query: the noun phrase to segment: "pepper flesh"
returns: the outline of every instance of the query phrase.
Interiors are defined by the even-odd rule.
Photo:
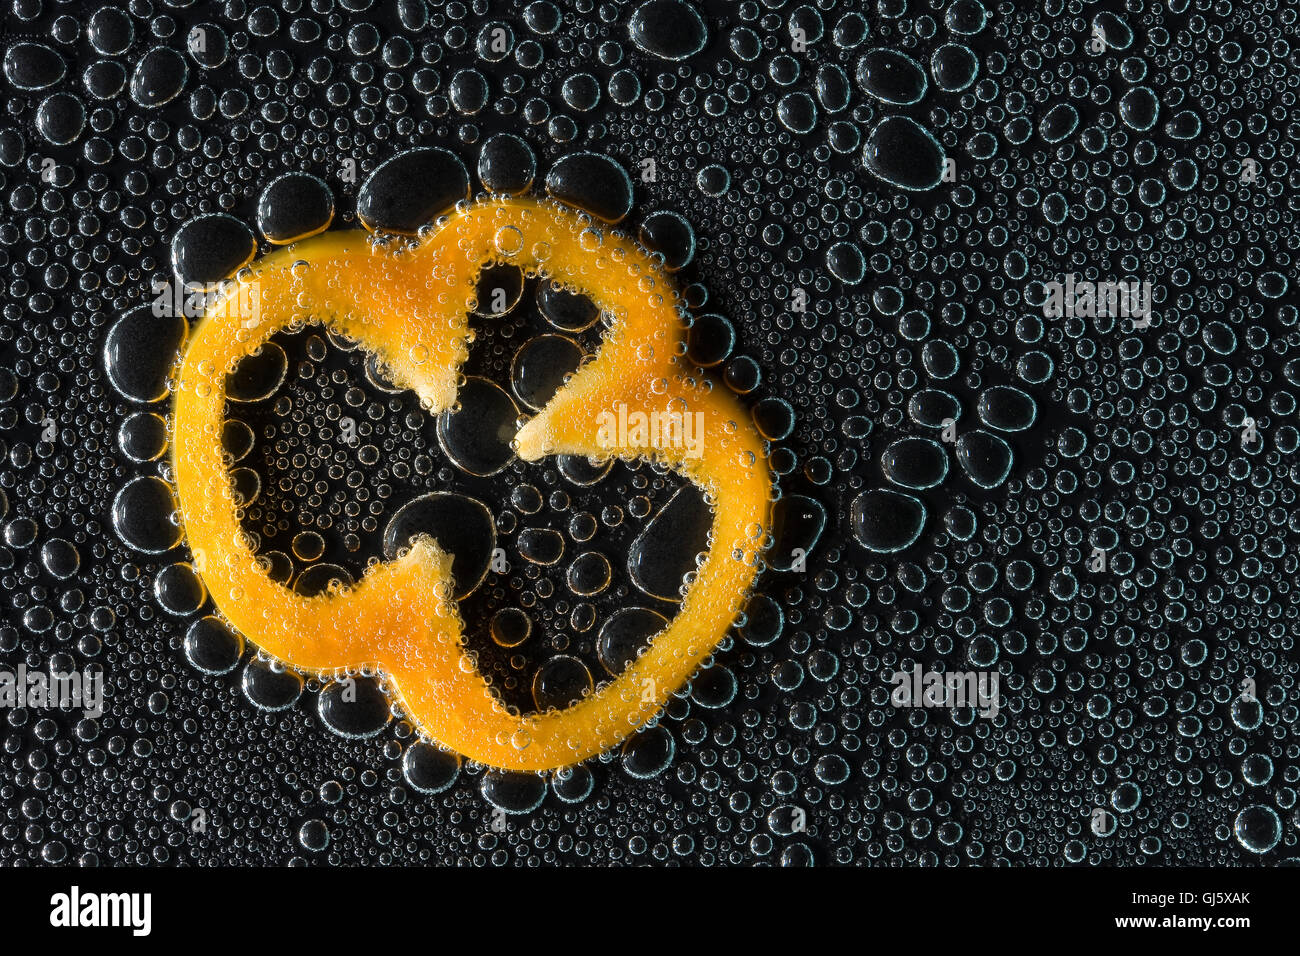
[[[529,198],[494,199],[463,205],[414,245],[387,246],[361,231],[327,233],[270,253],[235,278],[239,284],[254,283],[256,308],[243,312],[228,307],[241,294],[237,286],[211,305],[187,346],[176,385],[173,425],[174,471],[179,507],[194,562],[220,611],[234,627],[268,653],[297,669],[325,675],[367,666],[384,671],[402,707],[431,739],[479,763],[513,771],[546,770],[570,765],[610,749],[654,717],[709,656],[735,620],[759,570],[769,535],[773,490],[763,441],[737,399],[686,367],[683,313],[676,292],[653,259],[633,242],[557,204]],[[567,708],[523,715],[499,701],[465,646],[463,625],[451,596],[451,558],[424,536],[393,561],[373,563],[355,586],[305,597],[272,580],[240,526],[240,510],[221,445],[227,373],[279,331],[319,321],[379,356],[395,384],[415,391],[431,415],[454,405],[459,368],[468,356],[469,320],[481,267],[493,262],[510,264],[584,292],[612,321],[598,351],[516,435],[515,452],[529,462],[554,454],[654,459],[683,475],[702,489],[714,513],[708,553],[689,585],[677,616],[618,677]],[[643,413],[702,413],[701,454],[638,435],[612,447],[597,420],[621,404]]]

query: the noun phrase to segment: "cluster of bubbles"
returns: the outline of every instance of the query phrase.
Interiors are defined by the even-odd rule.
[[[11,0],[0,68],[0,262],[8,285],[0,321],[1,660],[103,672],[109,696],[103,717],[18,709],[5,714],[3,859],[49,861],[624,862],[1220,864],[1294,859],[1300,774],[1294,623],[1300,316],[1288,281],[1296,239],[1296,13],[1278,2],[1131,1],[1115,14],[1066,0],[1036,6],[939,0],[452,2],[337,0],[71,6]],[[154,311],[155,281],[214,283],[272,244],[358,223],[403,232],[475,190],[546,193],[633,231],[674,270],[693,314],[690,358],[749,399],[783,489],[769,571],[712,665],[626,748],[548,778],[492,773],[427,744],[389,706],[379,677],[323,683],[261,658],[223,624],[186,559],[168,488],[167,380],[188,327],[183,310]],[[431,526],[458,540],[456,577],[482,665],[521,708],[560,704],[619,668],[671,613],[682,562],[691,563],[709,517],[693,488],[649,466],[514,462],[498,428],[529,412],[600,339],[590,304],[531,278],[485,274],[464,393],[455,412],[431,421],[360,352],[318,327],[278,339],[238,371],[226,437],[250,532],[289,587],[320,589]],[[891,674],[923,668],[999,672],[999,712],[892,707]],[[1043,315],[1044,286],[1070,276],[1153,283],[1152,320]]]

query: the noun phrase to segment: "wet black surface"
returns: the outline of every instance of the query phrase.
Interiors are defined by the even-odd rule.
[[[1296,91],[1295,10],[1273,2],[1078,4],[704,2],[443,3],[312,0],[184,6],[12,0],[0,11],[5,116],[0,117],[0,601],[0,668],[92,670],[107,681],[104,714],[34,706],[5,708],[0,861],[91,865],[229,863],[1144,864],[1272,864],[1296,858],[1296,463]],[[284,671],[223,626],[192,572],[168,502],[158,422],[185,320],[152,309],[162,283],[217,280],[254,254],[327,224],[414,233],[458,200],[484,189],[551,193],[661,250],[697,316],[690,356],[750,404],[785,493],[780,532],[745,619],[657,723],[611,754],[546,778],[485,772],[421,742],[370,674],[329,682]],[[277,580],[311,590],[360,574],[405,504],[447,491],[482,501],[502,553],[466,543],[456,565],[470,644],[505,699],[522,709],[559,702],[623,667],[671,601],[704,531],[697,493],[646,464],[518,463],[501,449],[502,401],[461,411],[493,423],[468,450],[348,343],[310,327],[242,368],[227,436],[252,531]],[[470,321],[477,335],[466,370],[524,408],[562,377],[556,366],[520,395],[515,358],[538,334],[567,335],[590,354],[603,330],[592,309],[529,281]],[[1050,286],[1068,278],[1153,283],[1149,326],[1124,316],[1044,313]],[[998,708],[894,706],[895,676],[921,670],[998,674]]]

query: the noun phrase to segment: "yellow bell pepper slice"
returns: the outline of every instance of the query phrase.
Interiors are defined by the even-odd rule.
[[[561,768],[606,751],[652,719],[710,655],[736,618],[761,566],[760,553],[769,543],[773,488],[763,441],[737,399],[686,365],[684,311],[674,288],[654,259],[632,241],[559,204],[530,198],[492,199],[463,205],[412,243],[381,242],[361,231],[327,233],[275,251],[242,270],[225,296],[211,304],[190,340],[179,371],[173,413],[174,476],[183,524],[195,564],[222,615],[243,635],[291,667],[329,677],[366,665],[386,672],[403,709],[429,738],[481,764],[518,772]],[[354,586],[310,598],[272,581],[240,526],[240,511],[221,446],[227,373],[279,331],[319,321],[379,356],[393,382],[416,392],[431,415],[454,404],[459,368],[468,355],[468,321],[481,268],[503,262],[582,291],[613,320],[600,349],[516,435],[516,453],[527,461],[558,454],[655,459],[687,477],[703,491],[714,513],[707,557],[694,575],[675,619],[621,675],[565,709],[523,715],[501,704],[465,646],[462,622],[452,596],[450,557],[425,536],[394,561],[373,564]],[[648,413],[701,415],[703,443],[696,458],[685,445],[638,432],[615,444],[601,428],[602,413],[617,414],[620,406]],[[230,307],[236,301],[256,304],[250,311]]]

